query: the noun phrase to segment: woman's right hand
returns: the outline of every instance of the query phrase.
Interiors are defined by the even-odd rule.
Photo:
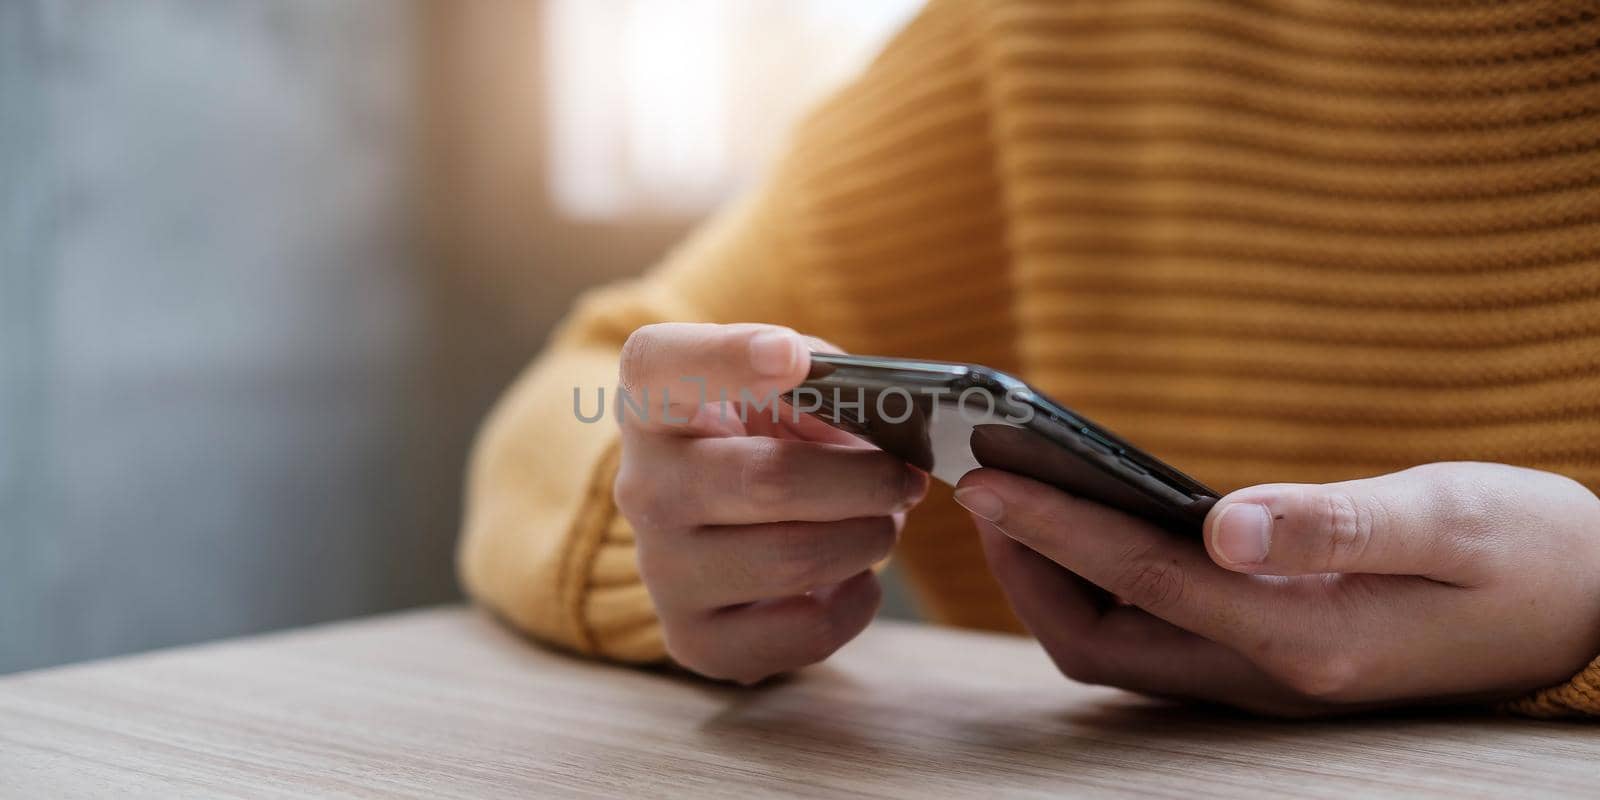
[[[625,404],[614,404],[622,431],[622,458],[614,489],[615,504],[634,528],[639,569],[663,626],[667,651],[679,664],[705,676],[747,684],[824,659],[863,630],[876,611],[882,594],[872,567],[891,552],[908,509],[924,497],[928,476],[851,436],[784,405],[760,407],[798,385],[808,373],[811,347],[832,349],[786,328],[753,324],[716,325],[668,323],[636,329],[623,348],[619,373],[621,389],[646,410],[641,415]]]

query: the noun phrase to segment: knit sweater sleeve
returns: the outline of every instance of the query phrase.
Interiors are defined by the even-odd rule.
[[[1583,718],[1600,719],[1600,657],[1564,684],[1539,691],[1507,704],[1506,709],[1512,712],[1539,718]]]

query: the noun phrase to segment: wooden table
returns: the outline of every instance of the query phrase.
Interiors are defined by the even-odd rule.
[[[555,795],[682,795],[745,798],[755,794],[860,795],[919,797],[1086,794],[1175,796],[1565,795],[1600,793],[1600,727],[1489,717],[1406,717],[1311,723],[1276,723],[1169,705],[1069,683],[1026,640],[881,621],[827,664],[775,685],[749,691],[717,686],[678,675],[607,666],[540,649],[471,610],[447,607],[0,678],[0,795],[48,798],[115,795],[226,796],[541,797]]]

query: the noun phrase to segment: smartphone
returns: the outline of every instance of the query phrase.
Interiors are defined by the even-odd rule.
[[[813,353],[808,378],[784,398],[795,409],[856,435],[953,486],[968,471],[984,466],[1022,475],[1145,519],[1177,533],[1199,537],[1206,514],[1219,498],[1216,492],[1060,404],[1013,376],[979,365],[857,355]]]

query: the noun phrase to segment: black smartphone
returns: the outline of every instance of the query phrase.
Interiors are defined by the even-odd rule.
[[[990,467],[1029,477],[1076,495],[1136,515],[1175,532],[1199,537],[1205,515],[1218,499],[1216,492],[1074,412],[1016,378],[985,366],[873,356],[813,353],[809,378],[784,398],[793,408],[860,437],[951,485],[973,468]]]

